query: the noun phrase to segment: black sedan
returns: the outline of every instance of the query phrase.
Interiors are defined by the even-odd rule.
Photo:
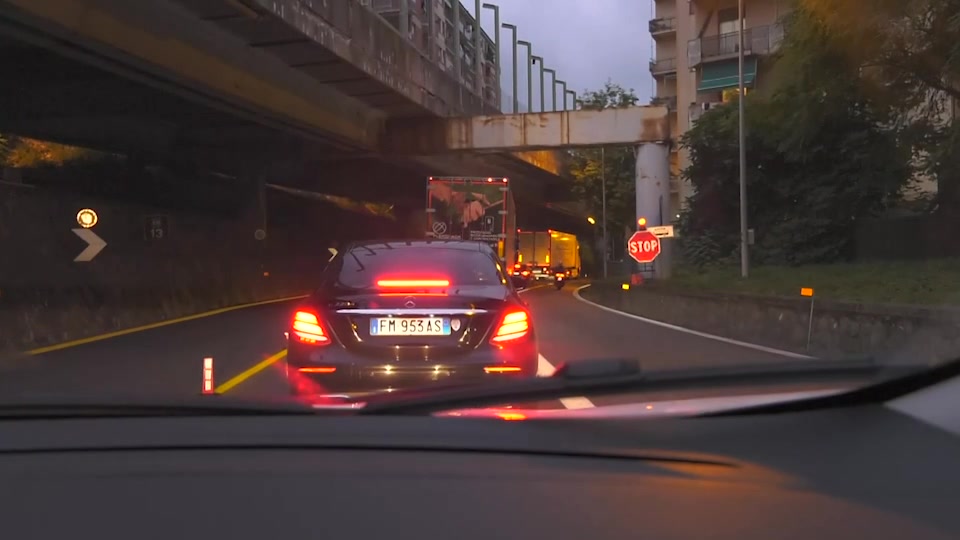
[[[294,395],[325,395],[380,391],[448,381],[494,380],[536,375],[539,354],[530,314],[492,248],[481,242],[417,240],[357,243],[337,253],[320,278],[319,288],[294,312],[288,333],[287,376]]]

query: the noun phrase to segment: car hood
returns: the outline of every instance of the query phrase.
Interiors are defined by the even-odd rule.
[[[696,398],[689,399],[637,401],[632,403],[597,406],[589,406],[583,399],[571,404],[571,408],[537,409],[519,407],[499,408],[463,409],[438,413],[433,416],[446,417],[500,418],[510,420],[561,418],[646,418],[688,416],[732,410],[747,407],[800,400],[838,394],[847,391],[847,388],[831,388],[829,389],[784,392],[760,393],[744,395]]]

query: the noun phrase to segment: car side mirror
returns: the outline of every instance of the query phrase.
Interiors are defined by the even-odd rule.
[[[511,281],[513,285],[516,290],[522,290],[527,288],[527,280],[520,276],[512,275],[511,277]]]

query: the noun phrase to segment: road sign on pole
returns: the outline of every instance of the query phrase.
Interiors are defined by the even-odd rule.
[[[663,226],[654,226],[647,229],[652,233],[659,238],[671,238],[675,236],[674,225],[665,225]]]
[[[636,261],[641,264],[645,264],[653,262],[659,255],[661,251],[660,241],[658,237],[648,230],[641,230],[635,232],[628,241],[627,246],[627,250],[630,256]]]

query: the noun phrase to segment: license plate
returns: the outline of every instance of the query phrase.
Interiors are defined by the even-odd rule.
[[[370,323],[370,336],[445,336],[451,334],[450,319],[437,317],[425,318],[371,318]]]

